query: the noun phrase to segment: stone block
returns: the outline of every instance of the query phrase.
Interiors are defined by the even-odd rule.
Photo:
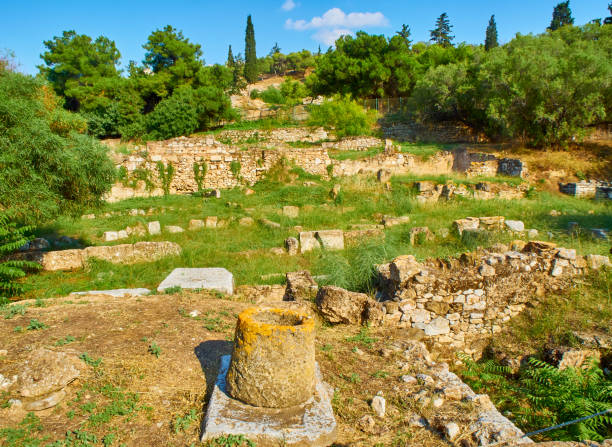
[[[179,287],[183,289],[202,289],[213,290],[232,295],[234,288],[234,279],[232,274],[224,268],[176,268],[167,276],[157,288],[158,292],[163,292],[168,289],[175,287]]]
[[[401,216],[397,217],[391,216],[384,216],[382,220],[382,224],[386,227],[390,227],[398,225],[406,224],[410,222],[410,217],[408,216]]]
[[[411,279],[421,271],[422,267],[416,260],[415,256],[409,255],[406,255],[398,257],[392,261],[389,267],[391,280],[398,284],[402,284]]]
[[[54,251],[42,253],[41,263],[44,271],[74,270],[82,268],[84,264],[84,259],[83,250],[73,249],[68,250]]]
[[[218,225],[219,224],[217,216],[207,216],[205,220],[205,224],[206,228],[216,228]]]
[[[254,219],[251,217],[244,217],[239,220],[239,225],[242,226],[252,226],[254,223]]]
[[[506,220],[505,223],[506,228],[510,231],[515,232],[522,232],[525,230],[525,226],[523,222],[518,220]]]
[[[286,409],[269,409],[247,405],[233,398],[228,394],[226,378],[230,363],[230,356],[222,356],[219,373],[207,409],[203,424],[202,441],[213,440],[223,436],[242,435],[256,443],[257,446],[268,447],[283,445],[290,447],[323,447],[333,444],[336,439],[336,423],[331,404],[333,390],[323,382],[319,367],[315,367],[315,389],[313,397],[302,405]]]
[[[612,264],[607,256],[590,254],[586,256],[587,266],[594,270],[598,270],[602,267],[605,266],[612,269]]]
[[[355,324],[361,324],[366,304],[371,300],[368,295],[361,293],[353,292],[334,286],[324,286],[319,289],[316,298],[316,304],[321,314],[325,317],[332,323]]]
[[[313,301],[316,296],[318,290],[318,286],[309,271],[303,270],[305,271],[291,272],[286,273],[286,284],[285,293],[283,299],[285,301]]]
[[[192,230],[197,230],[201,229],[205,227],[205,224],[203,220],[197,219],[193,219],[189,221],[189,230],[194,231]]]
[[[502,216],[494,216],[490,217],[479,217],[479,227],[489,230],[499,230],[503,229],[505,218]]]
[[[152,222],[148,222],[147,225],[147,229],[149,234],[152,235],[157,235],[161,234],[161,226],[159,222],[160,221],[154,221]]]
[[[460,236],[464,231],[469,230],[478,230],[480,225],[480,221],[478,218],[466,217],[468,218],[455,220],[453,223],[454,227]]]
[[[103,240],[106,242],[111,242],[119,239],[119,235],[117,231],[107,231],[103,233]]]
[[[344,250],[344,235],[342,230],[321,230],[316,232],[316,237],[319,241],[322,247],[327,250]]]
[[[311,231],[307,232],[299,232],[300,248],[300,253],[304,253],[312,250],[321,248],[320,242],[315,236],[315,232]]]
[[[185,231],[182,227],[169,225],[170,226],[165,226],[165,231],[172,234],[181,233]]]
[[[290,218],[297,218],[299,215],[299,207],[295,206],[283,206],[282,210],[282,214]]]
[[[296,238],[292,237],[290,237],[285,240],[285,247],[289,255],[293,256],[298,254],[299,248],[299,242]]]

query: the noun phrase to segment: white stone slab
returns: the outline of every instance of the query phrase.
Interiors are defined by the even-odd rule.
[[[232,295],[234,287],[234,281],[232,273],[224,268],[176,268],[162,281],[157,290],[161,292],[174,287],[180,287],[183,289],[203,289],[214,290]]]
[[[96,291],[89,291],[73,292],[69,295],[83,296],[90,295],[105,295],[115,297],[140,296],[149,294],[151,290],[144,288],[138,288],[134,289],[119,289]]]
[[[284,409],[277,409],[254,407],[243,403],[230,397],[226,390],[226,377],[231,359],[231,355],[221,357],[221,367],[208,406],[203,425],[202,441],[212,440],[222,436],[241,435],[254,442],[258,447],[277,446],[323,447],[333,444],[336,438],[336,423],[331,404],[333,389],[323,382],[318,365],[315,374],[316,382],[314,396],[302,405]]]

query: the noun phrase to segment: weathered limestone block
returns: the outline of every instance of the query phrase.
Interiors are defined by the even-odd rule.
[[[181,254],[182,250],[180,246],[176,243],[167,241],[157,242],[151,242],[141,241],[143,242],[138,242],[133,245],[133,257],[124,262],[149,262],[157,260],[167,256],[177,256]]]
[[[299,242],[296,238],[292,237],[290,237],[285,240],[285,247],[289,255],[293,256],[298,254],[299,250]]]
[[[332,323],[355,324],[361,324],[367,322],[368,317],[374,318],[376,324],[382,316],[382,305],[373,301],[368,295],[362,293],[352,292],[346,290],[335,286],[324,286],[319,289],[316,298],[316,305],[320,312],[324,316]],[[373,309],[374,307],[378,307],[380,311]]]
[[[304,312],[292,309],[266,308],[252,308],[244,311],[238,316],[232,359],[227,376],[227,389],[231,397],[256,407],[285,408],[302,404],[312,397],[315,384],[315,349],[314,344],[315,330],[313,317]]]
[[[76,355],[60,352],[53,351],[43,348],[39,348],[31,353],[28,357],[23,368],[20,373],[16,386],[19,394],[25,397],[35,397],[44,395],[61,389],[79,377],[81,369],[83,364]]]
[[[147,225],[147,229],[149,234],[152,235],[157,235],[161,234],[161,226],[159,222],[160,221],[154,221],[152,222],[148,222]]]
[[[208,228],[216,228],[218,225],[218,220],[217,216],[207,216],[205,220],[205,226]]]
[[[480,225],[480,221],[478,218],[466,217],[468,218],[455,220],[453,224],[455,228],[459,235],[462,235],[464,231],[469,230],[478,230]]]
[[[174,233],[181,233],[185,231],[182,227],[178,226],[168,225],[170,226],[165,226],[164,230],[165,229],[168,233],[176,234]]]
[[[144,288],[138,288],[134,289],[124,289],[102,290],[83,291],[79,292],[73,292],[69,295],[80,296],[89,296],[98,295],[109,296],[119,298],[131,296],[141,296],[149,294],[151,290]]]
[[[42,253],[42,257],[41,262],[43,270],[48,271],[69,270],[73,270],[82,268],[86,258],[83,250],[73,249],[68,250],[53,251]]]
[[[234,279],[232,274],[224,268],[176,268],[164,279],[157,289],[160,292],[176,287],[184,289],[200,289],[213,290],[232,295],[234,290]]]
[[[86,258],[94,258],[114,263],[130,262],[134,256],[134,246],[131,244],[120,244],[122,245],[108,246],[96,246],[88,247],[83,250]]]
[[[434,234],[430,231],[428,227],[413,227],[410,231],[410,241],[411,245],[415,245],[419,240],[419,238],[423,238],[425,242],[426,241],[430,241],[434,240]]]
[[[327,250],[344,250],[344,235],[342,230],[320,230],[316,232],[316,237],[319,241],[322,247]]]
[[[109,242],[114,241],[119,239],[119,235],[117,231],[107,231],[103,233],[103,239],[105,242]]]
[[[415,257],[411,255],[404,255],[398,257],[391,262],[389,267],[391,280],[399,284],[403,284],[407,281],[411,279],[421,271],[422,265],[416,261]]]
[[[286,287],[283,299],[285,301],[313,301],[317,294],[318,286],[309,272],[304,270],[305,271],[292,272],[286,273]]]
[[[503,229],[505,218],[502,216],[494,216],[490,217],[479,217],[479,227],[489,230],[499,230]]]
[[[393,226],[405,224],[410,222],[410,217],[408,216],[402,216],[398,217],[390,216],[384,216],[382,220],[382,224],[386,227],[391,227]]]
[[[513,232],[522,232],[525,230],[525,226],[523,222],[518,220],[505,220],[505,225],[507,229]]]
[[[586,260],[589,268],[594,270],[598,270],[602,267],[605,266],[612,269],[612,264],[607,256],[590,254],[586,256]]]
[[[205,224],[203,220],[197,219],[193,219],[189,221],[189,224],[188,229],[192,231],[201,229],[205,227]]]
[[[315,236],[316,232],[312,231],[307,232],[299,232],[300,248],[300,253],[304,253],[321,247],[319,240]]]

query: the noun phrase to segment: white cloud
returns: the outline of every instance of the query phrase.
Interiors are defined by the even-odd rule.
[[[315,40],[329,46],[333,45],[337,39],[343,35],[354,35],[353,31],[346,29],[321,29],[312,36]]]
[[[281,8],[285,11],[290,11],[294,9],[297,5],[293,0],[286,0],[283,4]]]
[[[308,21],[287,19],[285,23],[285,28],[298,31],[302,31],[314,29],[319,30],[312,36],[315,40],[328,45],[332,45],[336,39],[343,35],[353,35],[355,30],[362,29],[369,27],[377,27],[388,26],[389,23],[386,17],[380,12],[352,12],[347,14],[339,8],[332,8],[327,11],[321,16],[317,16]],[[293,2],[293,0],[287,0],[287,2]]]
[[[314,17],[309,21],[288,19],[285,24],[287,29],[302,30],[324,28],[330,28],[341,29],[339,28],[353,29],[377,26],[387,26],[389,23],[386,17],[380,12],[367,12],[363,13],[359,12],[354,12],[347,14],[339,8],[332,8],[319,17]]]

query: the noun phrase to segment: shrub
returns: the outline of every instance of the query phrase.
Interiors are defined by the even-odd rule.
[[[271,86],[265,90],[260,93],[259,96],[263,101],[269,104],[285,104],[286,99],[279,89]]]
[[[322,126],[326,128],[333,128],[338,137],[365,135],[370,134],[373,126],[376,121],[376,112],[372,111],[367,111],[360,105],[347,97],[341,97],[337,96],[332,99],[325,101],[323,104],[311,107],[308,124],[312,126]]]
[[[107,154],[108,149],[93,138],[83,134],[86,130],[86,123],[81,116],[63,110],[58,97],[37,79],[17,73],[0,70],[0,209],[13,211],[15,219],[28,223],[35,223],[51,219],[62,213],[79,214],[83,209],[97,206],[103,194],[109,190],[115,178],[115,169]]]
[[[174,93],[169,97],[161,101],[155,108],[146,118],[146,126],[149,132],[149,136],[154,139],[166,139],[193,133],[198,128],[198,115],[192,88],[188,87],[176,89]]]
[[[203,161],[200,163],[195,162],[193,165],[194,178],[197,184],[198,192],[202,192],[205,178],[208,168],[208,166],[206,162]]]

